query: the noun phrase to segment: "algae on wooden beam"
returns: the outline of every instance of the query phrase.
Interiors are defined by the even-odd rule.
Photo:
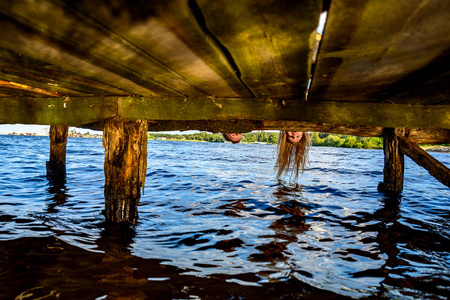
[[[18,124],[63,125],[76,126],[93,122],[113,117],[117,115],[117,97],[111,97],[107,98],[99,97],[80,97],[48,98],[22,98],[0,98],[0,105],[2,108],[0,111],[0,123]]]
[[[384,103],[347,102],[325,101],[318,101],[308,102],[295,100],[273,99],[229,98],[181,98],[119,97],[118,115],[129,119],[168,120],[256,120],[279,121],[297,121],[336,124],[361,125],[388,127],[433,128],[450,129],[450,105],[404,105]]]

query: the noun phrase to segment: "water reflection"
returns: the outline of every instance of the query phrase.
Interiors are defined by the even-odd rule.
[[[96,242],[98,249],[105,252],[100,264],[107,272],[95,276],[96,281],[100,283],[107,283],[124,286],[122,288],[113,290],[108,292],[108,299],[145,299],[146,297],[142,291],[136,291],[134,287],[144,285],[148,282],[146,278],[137,278],[135,275],[136,266],[134,261],[134,257],[131,253],[131,246],[134,241],[136,234],[134,227],[126,224],[114,224],[107,222],[105,224],[100,237]]]
[[[363,233],[370,232],[376,232],[375,240],[367,239],[360,239],[362,244],[376,243],[377,248],[369,252],[358,250],[356,254],[354,249],[342,249],[341,253],[345,255],[352,254],[366,256],[373,259],[380,259],[380,256],[385,255],[385,263],[378,269],[368,269],[350,274],[354,278],[381,278],[377,297],[421,297],[426,293],[444,296],[450,285],[449,277],[443,271],[440,277],[437,270],[431,267],[434,263],[426,252],[431,251],[446,252],[450,247],[450,241],[421,221],[408,219],[403,216],[401,207],[402,195],[384,194],[381,200],[383,206],[372,214],[358,213],[343,220],[356,220],[356,225],[352,225],[347,222],[341,223],[347,228],[355,232],[359,231]],[[395,290],[395,294],[391,294],[391,290]]]
[[[51,213],[58,213],[59,211],[57,207],[59,206],[63,206],[66,202],[68,197],[72,197],[68,194],[69,190],[67,187],[65,181],[57,181],[49,180],[49,185],[47,189],[47,191],[50,195],[49,199],[48,197],[49,202],[47,206],[46,212]]]
[[[273,221],[269,228],[274,231],[274,234],[262,236],[259,238],[272,239],[269,243],[265,243],[255,248],[261,253],[255,253],[250,255],[249,260],[255,262],[269,262],[274,263],[280,261],[287,261],[289,254],[288,249],[288,245],[298,241],[298,235],[308,230],[310,225],[306,224],[305,213],[308,209],[299,200],[303,199],[302,191],[303,186],[296,184],[292,186],[283,185],[281,182],[274,194],[277,206],[273,208],[275,214],[283,217]]]

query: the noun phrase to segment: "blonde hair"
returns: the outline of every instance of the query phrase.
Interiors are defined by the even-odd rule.
[[[275,168],[277,172],[277,178],[281,177],[282,173],[288,174],[291,167],[292,171],[291,178],[293,174],[297,180],[299,173],[300,167],[303,173],[308,159],[308,153],[311,143],[310,137],[308,133],[304,132],[300,141],[296,143],[292,143],[287,141],[287,135],[286,131],[281,131],[279,135],[277,146],[277,158]]]

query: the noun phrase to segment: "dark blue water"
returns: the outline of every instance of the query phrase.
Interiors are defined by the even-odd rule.
[[[115,227],[104,224],[103,173],[104,152],[100,139],[69,139],[67,151],[67,184],[55,186],[46,179],[45,166],[49,150],[48,137],[0,136],[0,299],[106,299],[336,299],[341,298],[446,299],[450,294],[450,190],[406,157],[404,192],[396,198],[377,192],[377,183],[382,180],[383,151],[313,147],[310,156],[310,166],[297,183],[276,180],[273,170],[275,146],[261,145],[148,141],[148,167],[145,191],[139,206],[139,224],[133,227]],[[432,153],[438,160],[450,166],[450,153]]]

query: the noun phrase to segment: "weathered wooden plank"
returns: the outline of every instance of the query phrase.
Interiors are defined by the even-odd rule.
[[[237,120],[241,119],[256,120],[284,120],[334,124],[363,125],[389,127],[432,128],[439,128],[450,129],[450,106],[440,105],[405,105],[372,103],[323,101],[306,102],[295,100],[251,99],[228,99],[218,98],[196,99],[166,99],[142,97],[143,98],[119,97],[118,115],[124,117],[134,119],[165,120]]]
[[[97,69],[88,70],[93,77],[104,82],[112,82],[105,72],[106,70],[117,79],[116,85],[135,94],[153,96],[204,95],[202,91],[193,86],[178,74],[150,56],[145,52],[87,15],[76,10],[62,2],[55,2],[47,0],[39,1],[38,5],[33,1],[21,0],[8,3],[0,3],[0,12],[4,17],[0,25],[3,29],[0,35],[0,46],[15,52],[24,53],[30,57],[39,58],[65,70],[64,65],[71,64],[75,69],[75,73],[83,74],[84,69],[75,64],[79,60]],[[44,52],[44,56],[53,50],[54,54],[46,59],[39,54],[32,55],[36,52]],[[69,61],[65,62],[60,57],[65,53]]]
[[[239,80],[224,54],[212,38],[203,30],[197,15],[191,7],[195,1],[180,0],[152,1],[142,1],[138,3],[122,0],[113,2],[84,0],[69,3],[102,23],[118,34],[185,78],[196,87],[204,91],[209,95],[213,95],[221,97],[247,97],[251,96],[243,84]]]
[[[305,95],[307,85],[309,77],[315,33],[321,11],[321,1],[310,0],[296,1],[259,1],[255,0],[235,1],[216,0],[218,1],[198,0],[199,11],[204,17],[206,28],[222,46],[224,51],[229,52],[229,59],[235,67],[236,72],[257,98],[289,98],[302,99]]]
[[[383,133],[384,166],[383,173],[384,174],[383,181],[379,183],[378,188],[379,192],[388,192],[398,193],[403,190],[404,174],[404,156],[399,147],[399,140],[398,136],[396,136],[394,128],[384,128]]]
[[[113,117],[117,115],[117,98],[113,97],[107,98],[98,97],[74,98],[67,97],[63,98],[6,98],[0,98],[0,123],[11,124],[18,124],[59,125],[65,125],[76,126],[93,122]]]
[[[406,128],[396,128],[396,135],[407,137],[408,141],[418,144],[446,144],[450,143],[450,130],[446,129],[428,129]]]
[[[63,96],[61,94],[54,92],[49,91],[44,89],[33,87],[27,85],[19,84],[12,82],[0,80],[0,90],[7,91],[15,91],[18,93],[28,94],[35,95],[43,97],[48,96],[59,97]]]
[[[294,131],[317,132],[326,132],[338,134],[342,134],[359,136],[364,137],[378,137],[382,136],[383,128],[378,126],[354,125],[334,124],[320,123],[308,122],[286,121],[261,121],[261,128],[257,128],[254,130],[273,130]]]
[[[318,100],[366,101],[371,100],[382,101],[438,76],[449,70],[448,58],[450,45],[450,2],[438,0],[423,1],[419,0],[407,1],[383,1],[371,0],[367,1],[333,0],[331,4],[309,96],[309,101]]]
[[[444,69],[450,68],[450,54],[447,58],[447,61],[439,61],[430,67],[416,72],[394,84],[383,93],[385,95],[379,96],[389,100],[381,102],[393,102],[401,104],[423,104],[427,105],[432,104],[450,105],[450,100],[448,96],[450,93],[450,69],[449,71],[434,78],[422,84],[418,81],[429,72],[429,77],[435,76],[435,71],[437,68]],[[397,94],[400,89],[405,91]],[[440,74],[439,70],[436,74]]]
[[[243,133],[260,130],[274,130],[295,131],[318,132],[327,132],[339,134],[352,135],[364,137],[381,137],[383,128],[375,126],[333,124],[308,122],[290,121],[272,121],[250,120],[221,120],[223,121],[211,120],[179,121],[169,120],[148,120],[148,131],[181,131],[194,130],[207,131],[215,133],[224,132],[239,132]],[[402,128],[402,135],[406,136],[410,142],[421,144],[446,144],[450,143],[450,129],[430,129]],[[86,124],[79,127],[95,130],[102,131],[104,126],[104,121],[99,121],[94,123]]]
[[[46,62],[33,59],[23,54],[13,53],[4,49],[0,49],[0,77],[4,80],[20,83],[30,86],[47,90],[64,95],[79,96],[85,96],[94,95],[98,96],[105,95],[130,95],[129,91],[122,90],[110,85],[88,78],[84,74],[75,74],[66,69],[63,70]]]
[[[429,173],[439,181],[448,187],[450,187],[450,169],[440,162],[433,157],[425,151],[404,137],[398,135],[400,150],[409,157],[420,166],[424,167]]]
[[[77,126],[116,116],[133,119],[188,121],[203,120],[238,120],[271,121],[293,121],[335,124],[401,127],[429,129],[439,128],[444,129],[450,129],[450,107],[445,105],[409,105],[323,101],[319,102],[306,102],[295,100],[256,99],[238,98],[197,98],[191,99],[140,97],[68,97],[66,98],[1,98],[0,123],[11,123],[63,125]]]
[[[105,198],[105,216],[108,221],[119,223],[126,223],[137,224],[138,214],[137,206],[141,196],[140,192],[141,188],[144,189],[147,163],[147,124],[145,120],[127,120],[120,118],[113,118],[105,120],[105,125],[103,137],[103,146],[105,149],[105,161],[104,165],[105,179],[105,186],[104,190]]]
[[[112,71],[106,70],[92,62],[86,61],[87,54],[76,57],[71,51],[71,49],[60,49],[58,42],[52,43],[39,34],[33,33],[34,29],[32,27],[24,28],[6,21],[0,18],[0,26],[2,29],[0,32],[0,47],[8,51],[17,53],[16,57],[25,56],[27,60],[40,61],[45,63],[45,68],[56,69],[62,73],[69,72],[72,74],[77,74],[82,82],[84,78],[88,78],[92,81],[99,81],[111,86],[118,86],[130,94],[154,95],[155,93],[133,82],[128,79],[116,74]],[[21,68],[19,70],[26,70],[26,68]],[[18,65],[22,63],[19,60]]]

